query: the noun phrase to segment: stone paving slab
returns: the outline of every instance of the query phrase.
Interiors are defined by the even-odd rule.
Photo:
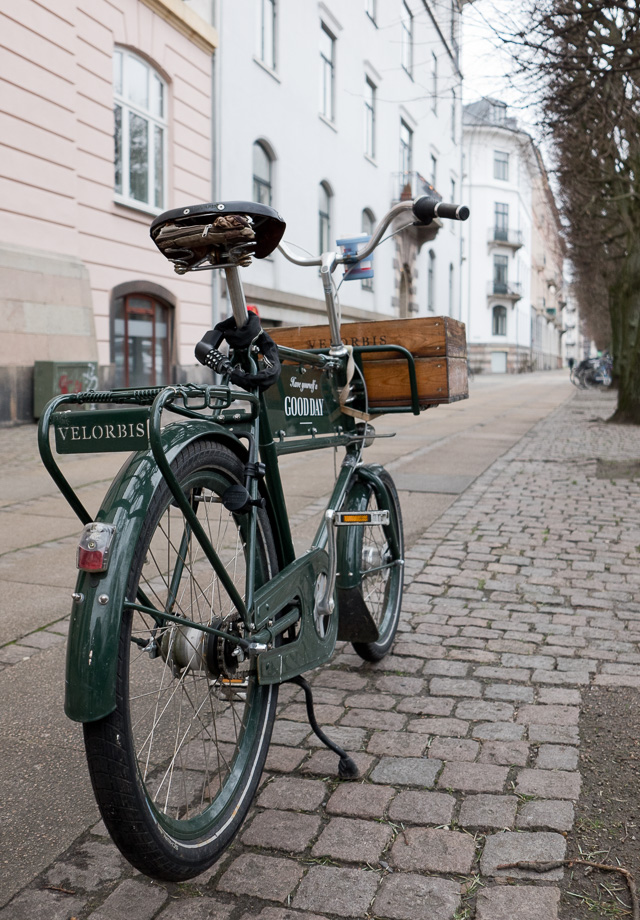
[[[451,920],[455,914],[468,920],[556,920],[564,874],[561,868],[544,875],[497,866],[520,860],[562,860],[580,789],[578,723],[583,689],[591,683],[640,687],[640,611],[636,547],[640,546],[640,482],[598,479],[596,458],[627,461],[640,457],[640,432],[624,426],[604,426],[596,420],[612,414],[611,394],[580,393],[543,420],[480,476],[407,552],[407,588],[401,624],[393,652],[377,666],[362,662],[348,646],[340,645],[332,663],[313,675],[314,691],[329,735],[351,750],[362,774],[354,784],[338,781],[336,755],[319,747],[304,721],[299,690],[283,687],[278,719],[263,784],[243,830],[221,862],[193,881],[177,887],[146,880],[121,860],[100,825],[85,834],[0,913],[0,920],[126,917],[130,920],[254,920],[336,920],[343,917]],[[51,624],[20,643],[3,646],[5,670],[57,644],[65,629]],[[68,889],[71,894],[46,889],[48,884]]]

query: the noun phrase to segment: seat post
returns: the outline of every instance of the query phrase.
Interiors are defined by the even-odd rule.
[[[229,266],[224,269],[225,273],[230,302],[237,329],[242,329],[248,320],[248,312],[243,287],[239,275],[237,266]]]

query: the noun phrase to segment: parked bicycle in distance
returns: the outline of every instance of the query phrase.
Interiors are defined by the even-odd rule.
[[[377,435],[370,422],[384,413],[413,412],[467,397],[464,326],[448,318],[368,323],[378,329],[360,345],[354,329],[343,345],[332,275],[339,265],[352,268],[375,251],[393,220],[427,224],[436,218],[466,219],[469,210],[425,197],[393,206],[361,251],[299,259],[281,241],[286,224],[273,208],[246,201],[189,206],[164,213],[151,224],[152,239],[180,274],[214,268],[225,272],[233,315],[206,334],[196,348],[197,359],[221,376],[218,383],[66,394],[52,399],[40,419],[39,444],[44,463],[84,526],[77,550],[78,579],[73,599],[67,654],[65,707],[68,717],[82,723],[91,782],[106,827],[121,852],[140,871],[159,880],[182,881],[200,874],[217,860],[240,829],[261,778],[274,723],[279,684],[290,680],[303,687],[312,730],[340,756],[340,776],[358,774],[353,760],[324,734],[315,720],[311,691],[302,674],[330,660],[337,639],[349,641],[364,660],[379,661],[391,648],[401,613],[404,557],[402,514],[390,473],[362,456]],[[309,330],[288,332],[302,347],[274,341],[261,328],[257,315],[248,313],[238,267],[271,254],[276,248],[297,265],[319,267],[329,324],[309,343]],[[345,452],[327,508],[310,546],[301,556],[295,553],[277,458],[286,453],[341,447]],[[94,517],[85,509],[55,461],[55,452],[132,451]]]
[[[586,358],[571,368],[570,377],[572,383],[580,389],[584,389],[611,386],[613,362],[610,354],[604,354],[600,356]]]

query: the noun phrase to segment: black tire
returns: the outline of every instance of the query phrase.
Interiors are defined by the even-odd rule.
[[[358,528],[360,559],[355,562],[362,575],[360,591],[371,615],[379,630],[379,639],[374,642],[352,642],[353,648],[360,657],[371,662],[379,661],[388,653],[394,640],[401,612],[404,570],[404,537],[400,502],[391,476],[384,470],[378,474],[387,494],[383,497],[378,495],[372,485],[368,484],[369,494],[367,508],[376,510],[385,507],[389,508],[391,521],[397,535],[398,551],[394,554],[391,548],[390,526],[384,527],[369,525]],[[375,568],[374,572],[367,574],[369,568]]]
[[[213,864],[233,839],[249,809],[262,772],[274,723],[278,687],[258,685],[254,660],[239,661],[230,642],[208,638],[205,633],[169,623],[159,629],[151,616],[129,609],[123,613],[118,662],[116,710],[106,718],[84,726],[86,752],[93,787],[106,827],[123,855],[144,874],[157,879],[176,882],[192,878]],[[240,633],[242,624],[229,599],[163,481],[153,494],[130,566],[127,598],[135,597],[138,586],[160,610],[173,595],[173,614]],[[232,484],[243,483],[243,464],[228,447],[209,439],[188,444],[175,461],[172,468],[242,597],[245,591],[246,566],[245,547],[250,515],[232,516],[217,499]],[[278,570],[274,543],[266,513],[259,511],[256,562],[256,585],[266,582]]]

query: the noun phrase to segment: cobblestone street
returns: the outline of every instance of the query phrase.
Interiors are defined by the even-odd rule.
[[[614,395],[580,391],[536,425],[465,490],[407,552],[403,618],[393,652],[376,666],[362,662],[348,646],[341,646],[330,665],[312,674],[318,719],[330,737],[353,753],[362,777],[352,784],[337,781],[337,759],[310,734],[300,689],[282,687],[279,713],[261,789],[240,836],[214,869],[190,883],[167,886],[144,879],[121,858],[99,822],[0,912],[0,920],[237,920],[316,920],[349,917],[409,920],[556,920],[563,886],[563,868],[540,873],[498,867],[522,860],[562,861],[581,784],[578,764],[580,696],[589,684],[640,688],[640,478],[630,478],[640,457],[640,430],[602,423],[613,411]],[[64,641],[64,624],[34,634],[29,650]],[[24,657],[19,645],[2,649],[6,668]]]

